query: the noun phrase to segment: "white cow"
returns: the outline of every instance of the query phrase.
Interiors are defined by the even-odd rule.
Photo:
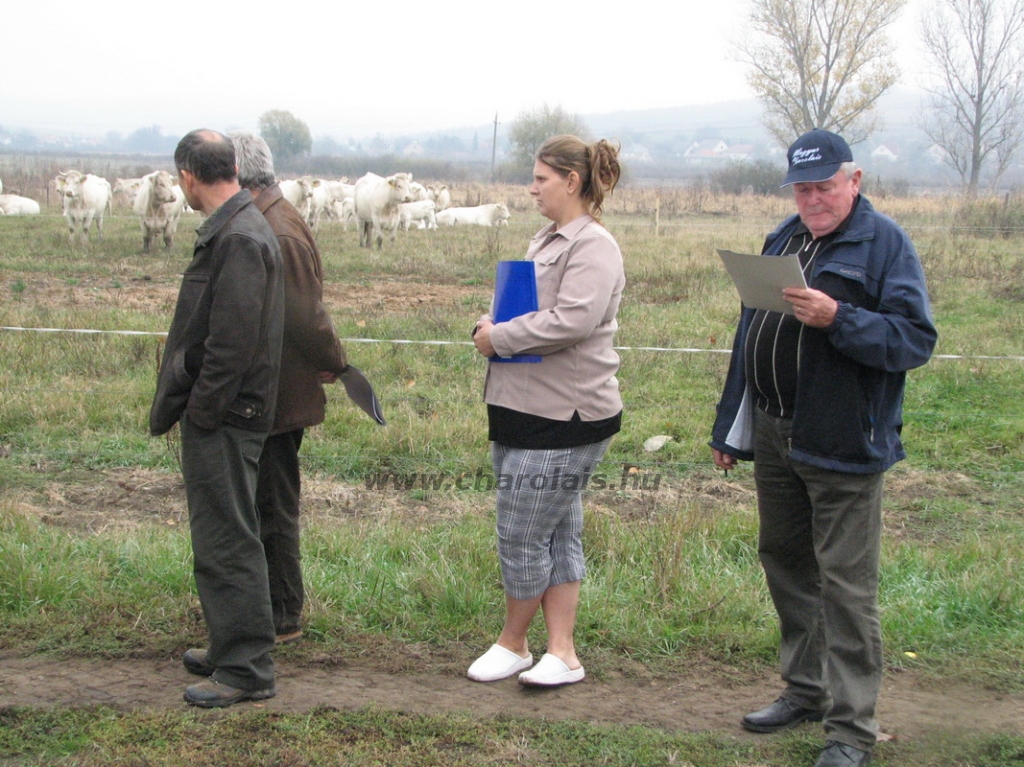
[[[116,178],[112,189],[114,202],[126,207],[133,207],[142,181],[142,178]]]
[[[354,195],[354,184],[347,183],[347,176],[339,180],[326,181],[327,198],[326,210],[329,216],[337,212],[336,203],[340,203],[346,199],[352,199]]]
[[[412,181],[411,174],[400,172],[384,178],[372,173],[367,173],[356,182],[354,193],[355,212],[360,234],[360,246],[372,248],[374,238],[378,249],[382,249],[383,235],[386,230],[394,240],[398,222],[398,204],[411,201],[409,187]]]
[[[454,207],[436,213],[436,221],[439,226],[458,226],[465,225],[498,226],[507,225],[510,215],[506,205],[502,203],[493,203],[472,207]]]
[[[354,204],[354,199],[351,197],[347,197],[339,201],[332,201],[328,207],[328,213],[333,219],[342,221],[344,230],[347,231],[349,223],[356,222]]]
[[[285,199],[289,201],[302,214],[304,219],[309,206],[308,200],[312,195],[312,186],[310,177],[304,177],[297,179],[280,181],[279,186]]]
[[[169,172],[161,170],[147,175],[142,178],[133,206],[134,211],[140,218],[143,237],[143,253],[149,253],[151,244],[158,234],[162,234],[166,250],[171,247],[178,223],[185,204],[184,194]]]
[[[440,212],[452,206],[450,192],[446,184],[432,184],[427,186],[427,199],[435,201],[436,211]]]
[[[354,184],[349,184],[346,176],[336,180],[324,180],[331,201],[339,201],[347,197],[352,197],[354,192]]]
[[[30,215],[36,215],[40,214],[40,207],[39,203],[32,199],[12,194],[0,194],[0,213],[13,216]]]
[[[322,179],[314,179],[310,178],[309,180],[311,191],[304,214],[307,223],[313,231],[317,231],[319,228],[320,217],[328,206],[330,201],[329,181]]]
[[[410,185],[410,193],[411,201],[420,201],[428,199],[426,187],[417,182],[412,182]]]
[[[435,210],[435,203],[430,200],[420,200],[399,204],[399,226],[404,230],[410,229],[414,223],[420,228],[436,229]]]
[[[98,236],[102,239],[102,230],[103,216],[112,199],[112,192],[110,184],[105,178],[72,170],[59,174],[56,180],[56,187],[63,192],[63,209],[68,223],[70,244],[74,244],[76,231],[81,230],[81,241],[87,244],[89,229],[95,217]]]

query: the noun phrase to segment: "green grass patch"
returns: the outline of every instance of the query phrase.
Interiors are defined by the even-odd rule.
[[[712,733],[670,733],[648,727],[600,725],[571,721],[540,721],[511,716],[483,720],[468,713],[430,716],[366,709],[346,712],[323,708],[296,715],[234,711],[226,714],[129,712],[93,708],[44,712],[20,709],[0,710],[0,751],[19,765],[74,765],[78,767],[110,767],[117,765],[182,767],[228,763],[239,767],[355,765],[388,765],[392,767],[421,767],[496,764],[580,766],[617,765],[636,767],[674,765],[694,767],[760,767],[765,764],[793,766],[812,764],[821,746],[817,735],[792,733],[750,741]],[[1024,737],[992,735],[911,743],[886,743],[877,748],[873,762],[884,767],[1005,767],[1024,761]]]

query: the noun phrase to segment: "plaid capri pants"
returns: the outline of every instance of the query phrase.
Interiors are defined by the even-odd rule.
[[[513,448],[494,442],[491,449],[497,492],[497,523],[498,547],[502,578],[506,593],[514,599],[527,600],[539,597],[550,586],[581,580],[586,572],[582,544],[583,513],[582,492],[593,469],[603,456],[611,439],[571,448],[551,449],[527,449]]]

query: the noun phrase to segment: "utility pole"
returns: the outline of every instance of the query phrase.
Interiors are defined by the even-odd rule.
[[[494,121],[494,128],[492,142],[491,178],[491,183],[495,183],[495,169],[496,149],[496,145],[498,121],[498,115],[496,111]]]

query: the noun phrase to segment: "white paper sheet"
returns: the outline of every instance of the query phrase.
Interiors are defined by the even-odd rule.
[[[798,255],[784,256],[767,256],[737,253],[729,250],[718,249],[718,253],[722,259],[727,271],[737,287],[743,304],[749,307],[793,314],[792,305],[783,299],[782,292],[785,287],[807,288]]]

